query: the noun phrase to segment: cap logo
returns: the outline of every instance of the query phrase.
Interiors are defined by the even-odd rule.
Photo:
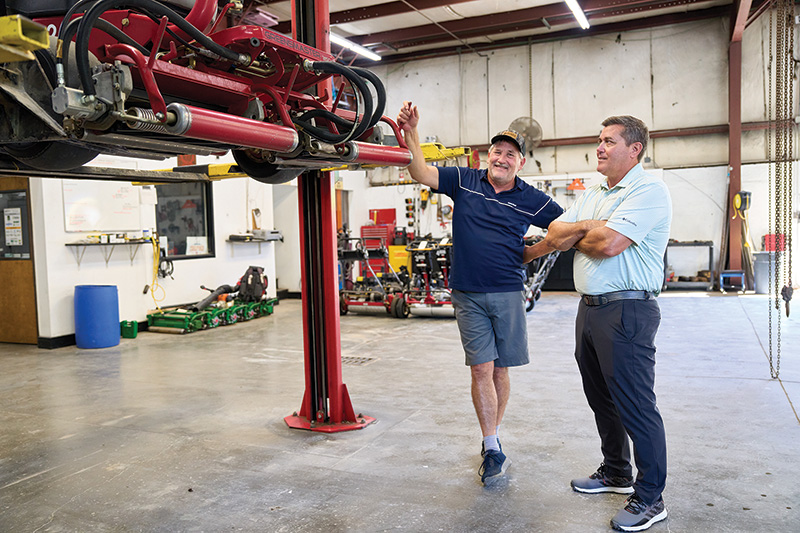
[[[524,158],[525,150],[525,139],[519,132],[509,129],[501,132],[494,136],[491,140],[492,144],[494,144],[503,138],[506,138],[516,144],[521,154]]]

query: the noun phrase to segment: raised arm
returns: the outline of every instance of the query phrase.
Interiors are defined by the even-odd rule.
[[[417,126],[419,121],[419,113],[417,107],[411,105],[411,102],[404,102],[397,119],[397,123],[401,130],[407,145],[413,156],[413,162],[409,165],[408,170],[414,180],[433,189],[438,189],[439,177],[439,173],[438,168],[427,164],[423,155]]]

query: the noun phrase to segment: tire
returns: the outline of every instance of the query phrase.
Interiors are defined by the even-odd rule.
[[[537,298],[534,296],[533,292],[530,288],[526,287],[525,292],[526,299],[525,308],[526,313],[532,311],[534,307]]]
[[[402,295],[398,296],[395,296],[391,303],[392,315],[396,318],[407,318],[410,313],[410,309],[406,302],[404,297]]]
[[[2,148],[12,157],[23,164],[39,170],[57,171],[75,169],[93,160],[100,152],[66,142],[50,141],[11,144],[6,145]]]
[[[348,312],[348,306],[346,301],[340,294],[339,299],[339,312],[340,316],[345,316]]]
[[[294,179],[305,170],[301,168],[281,168],[265,160],[259,160],[253,157],[253,151],[241,150],[232,150],[233,156],[237,164],[243,172],[257,181],[269,184],[280,184],[288,182]]]

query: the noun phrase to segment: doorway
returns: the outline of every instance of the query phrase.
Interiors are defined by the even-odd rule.
[[[0,179],[0,211],[3,217],[3,228],[0,234],[0,279],[7,280],[0,291],[0,342],[28,344],[37,344],[38,334],[33,257],[32,234],[30,220],[29,178],[7,177]]]

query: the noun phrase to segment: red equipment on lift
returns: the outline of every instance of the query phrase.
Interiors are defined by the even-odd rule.
[[[284,418],[290,427],[329,432],[360,429],[375,419],[355,412],[341,374],[340,334],[336,304],[336,248],[331,176],[320,169],[343,165],[409,165],[412,158],[395,123],[382,115],[386,97],[380,80],[367,70],[340,66],[328,52],[328,0],[292,2],[294,40],[257,26],[235,26],[217,31],[237,3],[231,1],[217,15],[217,0],[196,0],[190,11],[181,13],[155,0],[79,0],[65,13],[63,0],[5,0],[6,13],[34,18],[51,33],[50,47],[35,51],[35,60],[2,64],[5,74],[0,84],[0,158],[6,156],[40,170],[70,170],[89,162],[100,153],[145,158],[162,159],[180,154],[213,155],[231,150],[242,171],[265,183],[283,183],[298,176],[306,385],[300,411]],[[355,94],[356,109],[343,109],[330,97],[332,76],[343,78],[337,94],[341,95],[347,83]],[[380,120],[389,126],[401,146],[382,146],[368,141],[381,137],[373,131]]]
[[[218,14],[217,0],[196,0],[189,13],[155,0],[83,0],[65,12],[64,0],[7,0],[7,12],[32,18],[47,28],[51,36],[50,48],[35,51],[36,60],[7,63],[2,66],[10,74],[0,85],[0,105],[7,111],[0,116],[0,148],[9,156],[25,165],[44,170],[70,170],[88,162],[100,153],[160,159],[182,154],[211,155],[231,150],[241,170],[259,181],[278,184],[295,178],[304,171],[342,165],[408,165],[412,159],[394,122],[382,115],[386,98],[381,81],[368,70],[341,65],[329,54],[259,26],[224,27],[235,2],[225,5]],[[314,86],[335,76],[342,80],[339,95],[348,83],[355,94],[356,109],[343,109],[338,99],[331,102],[328,94],[311,95]],[[381,120],[391,129],[401,146],[386,146],[368,143]]]

